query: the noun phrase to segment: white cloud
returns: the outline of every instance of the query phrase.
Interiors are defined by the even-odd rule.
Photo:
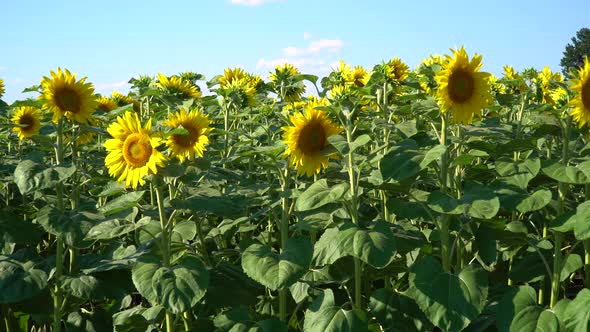
[[[246,6],[259,6],[268,3],[275,2],[278,0],[230,0],[229,2],[232,4]]]
[[[96,92],[100,93],[103,95],[109,95],[115,90],[122,93],[126,93],[129,89],[128,83],[125,79],[125,81],[114,82],[104,83],[97,83],[95,84],[95,88]]]
[[[308,40],[312,38],[312,35],[309,33],[308,32],[304,32],[303,37],[304,40]]]
[[[344,45],[343,41],[338,39],[321,39],[323,40],[314,41],[310,42],[308,46],[303,48],[294,47],[290,46],[283,49],[282,51],[284,56],[298,56],[316,54],[322,52],[323,50],[327,50],[331,52],[336,52],[340,50]]]

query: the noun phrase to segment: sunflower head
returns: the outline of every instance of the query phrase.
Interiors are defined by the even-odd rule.
[[[298,77],[300,73],[293,65],[288,63],[286,64],[277,66],[274,72],[271,71],[270,80],[276,94],[285,98],[283,99],[288,102],[294,102],[300,100],[302,95],[305,91],[305,86],[302,81],[302,78]]]
[[[155,80],[151,77],[146,75],[141,75],[137,78],[134,78],[130,79],[129,83],[131,84],[132,88],[134,88],[140,91],[144,91],[150,88],[150,86],[154,81]]]
[[[244,70],[238,67],[234,68],[230,68],[224,69],[224,74],[221,76],[219,76],[219,82],[221,87],[223,88],[227,86],[233,82],[233,81],[243,79],[247,77],[248,76]]]
[[[57,123],[59,119],[65,116],[67,119],[82,123],[88,123],[88,122],[96,108],[97,102],[94,93],[94,89],[91,83],[86,83],[86,77],[77,81],[75,75],[70,73],[66,68],[63,72],[59,67],[57,72],[51,71],[51,77],[44,77],[41,82],[43,91],[40,97],[44,102],[44,107],[53,112],[53,122]]]
[[[104,96],[103,96],[98,99],[98,103],[97,108],[98,109],[106,113],[107,113],[119,107],[117,102],[111,98]]]
[[[142,177],[152,174],[157,174],[157,167],[164,167],[167,157],[162,154],[157,148],[161,143],[161,138],[152,135],[151,130],[151,119],[142,127],[138,115],[133,112],[126,112],[123,117],[117,117],[117,121],[109,125],[107,131],[113,138],[108,140],[104,143],[105,149],[109,152],[105,159],[105,165],[108,169],[110,175],[117,178],[118,182],[125,182],[126,187],[131,187],[135,189],[146,182]]]
[[[506,89],[504,85],[498,82],[499,78],[492,74],[490,74],[487,79],[491,90],[493,92],[501,94],[505,94],[506,93]]]
[[[364,67],[360,66],[355,66],[352,70],[349,76],[349,82],[356,86],[357,87],[363,87],[367,84],[369,80],[371,75],[369,73]]]
[[[394,59],[390,60],[383,65],[385,72],[387,78],[392,82],[398,84],[402,82],[408,77],[409,73],[409,68],[406,64],[402,62],[400,58],[396,57]]]
[[[182,134],[173,134],[167,137],[166,143],[170,152],[172,157],[176,157],[181,163],[188,159],[193,160],[195,155],[202,157],[205,150],[205,145],[210,143],[207,135],[213,130],[209,126],[210,122],[207,116],[203,115],[200,109],[193,109],[188,111],[183,107],[177,112],[169,114],[168,118],[163,124],[173,129],[182,128],[187,131]]]
[[[38,134],[41,126],[41,114],[38,108],[28,106],[17,107],[11,121],[15,126],[13,130],[21,140],[27,139],[36,134]]]
[[[487,106],[492,99],[490,95],[488,80],[489,73],[479,71],[482,65],[481,60],[483,56],[476,54],[470,60],[463,46],[458,50],[452,50],[453,56],[447,55],[441,71],[436,74],[435,79],[438,85],[438,90],[435,97],[443,113],[450,111],[455,122],[470,123],[475,115],[479,115],[482,109]]]
[[[195,85],[188,81],[183,80],[181,77],[175,75],[170,77],[168,77],[160,73],[159,72],[157,86],[163,91],[171,96],[183,99],[198,98],[202,96],[199,87]]]
[[[0,81],[0,98],[4,95],[5,91],[5,85],[3,80],[1,78]]]
[[[326,156],[323,152],[328,145],[328,137],[339,134],[342,129],[331,121],[324,112],[315,108],[312,103],[308,103],[303,114],[298,112],[290,116],[291,126],[283,127],[284,132],[283,136],[284,142],[287,146],[284,156],[289,158],[289,164],[297,169],[298,175],[312,176],[328,166],[328,158],[334,158],[337,156],[331,155]],[[314,103],[325,103],[320,100]]]
[[[590,63],[587,56],[584,60],[584,66],[578,70],[578,78],[572,80],[573,84],[571,88],[576,95],[571,102],[573,109],[571,113],[572,118],[577,122],[580,128],[586,126],[590,121]]]
[[[243,78],[239,79],[235,79],[230,82],[223,87],[220,88],[216,91],[221,95],[222,95],[226,103],[228,103],[238,108],[243,108],[256,106],[256,90],[247,79],[248,78]]]
[[[444,62],[444,58],[438,54],[433,54],[435,55],[429,55],[429,57],[422,60],[420,64],[420,66],[422,66],[426,67],[434,65],[434,64],[442,66],[442,65]]]
[[[140,108],[140,102],[136,100],[132,97],[128,95],[124,95],[116,91],[113,91],[111,95],[111,99],[117,104],[117,107],[120,107],[125,106],[130,104],[133,105],[133,109],[135,112],[139,112]]]
[[[506,64],[503,68],[504,74],[503,81],[509,81],[504,83],[507,87],[507,93],[520,93],[528,91],[528,86],[525,81],[513,67]]]

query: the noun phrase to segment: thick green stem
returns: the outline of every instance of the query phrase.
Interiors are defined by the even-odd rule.
[[[585,288],[590,288],[590,239],[583,241],[585,255],[584,256],[584,265],[585,277],[584,282]],[[590,200],[590,184],[586,184],[584,189],[585,191],[585,198],[587,201]]]
[[[169,224],[165,216],[163,197],[162,189],[158,186],[156,186],[156,195],[158,207],[160,221],[162,232],[161,241],[162,259],[162,263],[164,267],[170,267],[170,246],[169,229],[168,231]],[[166,311],[166,331],[171,332],[174,330],[173,321],[173,316],[171,312]]]
[[[441,253],[443,269],[446,272],[450,272],[450,259],[449,236],[449,223],[450,221],[448,215],[441,215],[439,226],[441,245]],[[441,157],[440,173],[441,191],[446,194],[448,190],[448,161],[449,157],[448,150],[445,149],[445,151]],[[440,144],[447,147],[448,122],[448,113],[446,114],[442,114],[441,119],[441,133]]]
[[[56,265],[54,278],[55,282],[54,295],[53,293],[54,307],[53,324],[52,331],[61,332],[61,315],[62,317],[61,309],[63,298],[59,283],[63,273],[64,257],[64,245],[60,237],[57,235],[56,244]],[[61,165],[63,162],[63,153],[64,149],[63,134],[64,120],[62,116],[58,122],[57,126],[56,157],[56,165]],[[63,182],[58,182],[56,186],[56,192],[57,196],[56,198],[58,211],[63,214],[65,212],[64,205],[64,187]]]
[[[356,179],[354,168],[354,156],[353,151],[350,151],[347,156],[349,180],[350,187],[351,201],[350,212],[352,221],[355,225],[359,225],[358,210],[358,195]],[[355,307],[359,309],[362,308],[362,265],[360,259],[356,256],[354,259],[354,269],[355,277],[354,275],[355,285],[354,294]],[[349,115],[346,119],[346,137],[349,145],[353,142],[352,137],[353,126]]]
[[[552,281],[551,292],[550,304],[550,308],[553,308],[559,299],[560,287],[561,263],[562,259],[561,251],[561,247],[563,239],[563,234],[559,232],[554,232],[554,260]]]
[[[286,247],[289,236],[288,227],[289,229],[289,201],[287,195],[284,193],[288,190],[290,183],[290,169],[288,164],[285,169],[282,184],[283,197],[281,199],[281,205],[282,211],[281,215],[280,232],[280,236],[281,248],[283,251]],[[279,291],[279,312],[280,320],[286,323],[287,317],[287,307],[288,289],[283,289]]]

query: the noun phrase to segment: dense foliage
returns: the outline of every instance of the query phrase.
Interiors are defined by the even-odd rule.
[[[470,57],[462,47],[445,57],[431,56],[412,71],[398,58],[367,69],[342,64],[325,78],[301,73],[291,65],[279,66],[266,81],[235,67],[206,82],[208,92],[197,83],[206,79],[197,73],[133,77],[129,95],[96,96],[91,84],[60,68],[26,91],[40,95],[8,105],[1,116],[0,267],[0,310],[5,331],[363,331],[587,331],[590,314],[590,139],[585,125],[590,119],[590,64],[586,62],[571,82],[548,69],[517,72],[507,65],[502,79],[481,71],[482,56]]]

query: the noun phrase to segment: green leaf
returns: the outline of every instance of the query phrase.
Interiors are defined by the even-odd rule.
[[[61,281],[62,289],[64,289],[66,293],[75,297],[85,300],[89,300],[95,291],[99,288],[100,284],[99,280],[93,276],[89,275],[79,275],[77,276],[64,276]]]
[[[313,261],[315,266],[321,266],[328,265],[333,263],[337,260],[346,255],[341,252],[340,247],[338,241],[339,233],[339,229],[335,227],[326,230],[314,246]]]
[[[309,267],[312,257],[313,249],[309,238],[289,238],[285,247],[280,254],[272,251],[270,247],[260,244],[254,244],[248,247],[242,255],[242,267],[244,271],[249,277],[272,290],[284,289],[290,286],[306,273]]]
[[[202,215],[209,213],[228,218],[236,219],[244,215],[245,207],[248,206],[249,202],[244,196],[238,195],[223,195],[219,192],[214,190],[204,190],[197,194],[184,199],[175,199],[171,201],[171,204],[174,208],[186,210]]]
[[[339,201],[349,189],[349,185],[345,182],[339,183],[332,186],[328,184],[326,179],[321,179],[310,186],[299,196],[296,202],[296,211],[303,211],[312,210],[323,206],[327,204]]]
[[[151,219],[150,217],[145,217],[136,222],[131,222],[125,219],[113,219],[104,221],[92,227],[86,235],[86,238],[92,240],[105,240],[117,238],[121,236],[129,233],[149,223]]]
[[[350,153],[355,151],[356,149],[365,145],[371,141],[370,135],[364,134],[359,136],[349,145],[345,138],[340,135],[333,135],[328,138],[329,143],[333,145],[340,154],[344,156]]]
[[[572,273],[574,273],[583,267],[583,265],[582,258],[577,254],[569,253],[571,254],[567,255],[562,267],[560,278],[561,283],[562,282],[569,278]]]
[[[523,194],[509,195],[505,196],[502,200],[503,206],[510,211],[516,211],[521,213],[525,213],[542,209],[551,201],[552,195],[550,190],[544,189],[540,189],[531,194]]]
[[[582,203],[577,206],[575,215],[574,234],[577,240],[585,240],[590,239],[590,201],[585,201],[587,202]]]
[[[106,184],[106,185],[98,187],[92,188],[95,189],[102,190],[96,194],[96,196],[101,197],[109,197],[118,194],[123,193],[125,190],[125,183],[123,182],[111,181]],[[93,193],[96,191],[92,190],[90,191]]]
[[[39,225],[33,223],[29,220],[24,220],[22,216],[18,216],[8,211],[0,211],[0,248],[2,243],[10,242],[12,243],[30,245],[35,245],[40,242],[43,231]]]
[[[551,229],[564,233],[572,231],[575,229],[577,222],[577,216],[575,211],[568,211],[563,214],[552,220],[549,225]],[[590,230],[584,231],[582,232],[584,233],[588,232],[588,236],[590,236]],[[579,229],[583,231],[584,225]]]
[[[556,160],[547,160],[542,162],[542,170],[544,174],[555,180],[559,182],[571,184],[583,184],[590,183],[589,179],[582,170],[576,167],[572,166],[565,166],[560,162]]]
[[[127,193],[120,196],[109,202],[103,206],[99,208],[99,212],[106,216],[134,207],[142,198],[145,191],[132,191],[134,192]]]
[[[429,320],[444,331],[457,332],[463,329],[482,312],[486,302],[488,291],[488,283],[486,273],[481,269],[473,265],[466,266],[458,275],[444,272],[439,262],[431,256],[427,256],[414,263],[410,269],[409,281],[411,286],[408,295],[413,298]]]
[[[88,244],[84,242],[84,238],[94,224],[94,220],[100,219],[100,216],[83,211],[72,215],[68,213],[60,213],[60,211],[51,206],[45,206],[38,211],[36,221],[49,233],[59,237],[67,244],[72,247],[81,248],[87,246]]]
[[[55,187],[57,183],[62,182],[73,175],[76,170],[76,166],[71,166],[67,167],[63,166],[55,166],[47,167],[47,166],[28,159],[23,159],[17,166],[14,172],[14,178],[21,194],[26,194],[37,190],[41,190]]]
[[[541,163],[538,157],[530,158],[523,161],[503,160],[499,160],[495,162],[495,167],[496,171],[500,176],[505,177],[509,176],[520,175],[526,176],[530,179],[534,178],[538,174],[541,167]]]
[[[559,321],[552,311],[536,306],[528,306],[517,313],[512,322],[509,331],[520,332],[559,332]]]
[[[494,234],[494,230],[484,224],[480,224],[480,225],[475,235],[475,240],[473,243],[478,254],[478,256],[485,265],[487,271],[491,270],[487,267],[494,265],[498,257],[497,242]]]
[[[439,191],[434,191],[428,195],[427,204],[433,211],[443,214],[462,214],[464,211],[464,207],[459,205],[459,201],[455,198],[443,193]]]
[[[371,295],[369,305],[370,310],[375,316],[377,320],[386,332],[391,332],[422,331],[431,330],[430,323],[424,314],[413,299],[401,293],[388,289],[382,288],[374,291]]]
[[[368,325],[366,316],[363,311],[359,309],[347,310],[343,309],[335,304],[334,294],[331,289],[326,289],[311,303],[305,314],[303,332],[359,332],[368,331]]]
[[[194,256],[188,255],[180,259],[177,264],[171,267],[161,267],[156,270],[152,277],[152,286],[154,290],[157,301],[173,313],[178,314],[189,310],[197,304],[204,296],[209,284],[209,273],[207,269],[200,259]]]
[[[446,146],[444,145],[436,145],[425,154],[424,158],[420,164],[421,168],[426,168],[431,162],[435,161],[440,160],[442,156],[446,151]]]
[[[372,229],[365,230],[360,228],[356,225],[351,223],[345,223],[339,228],[338,243],[341,253],[359,258],[362,261],[376,268],[382,268],[386,266],[393,260],[395,253],[395,239],[387,224],[382,222],[377,222]]]
[[[464,194],[461,199],[461,203],[466,204],[466,212],[471,216],[475,218],[490,219],[494,217],[499,210],[500,206],[499,198],[495,195],[494,191],[487,186],[479,184],[475,182],[466,182],[464,186]]]
[[[132,279],[133,283],[140,294],[149,301],[152,306],[158,304],[157,298],[154,287],[152,285],[152,278],[156,271],[162,266],[159,258],[155,256],[149,256],[147,255],[140,258],[132,270]]]
[[[565,321],[566,331],[589,331],[590,309],[590,290],[586,289],[582,289],[576,296],[567,306],[564,313]]]
[[[391,151],[384,155],[380,161],[380,168],[383,180],[387,181],[391,179],[399,182],[415,175],[423,169],[422,164],[425,155],[418,151],[417,150],[417,145],[415,141],[408,139],[406,139],[393,148]]]
[[[38,294],[47,287],[47,275],[43,270],[35,269],[32,261],[23,263],[5,256],[0,256],[0,304],[15,303],[31,298]]]

